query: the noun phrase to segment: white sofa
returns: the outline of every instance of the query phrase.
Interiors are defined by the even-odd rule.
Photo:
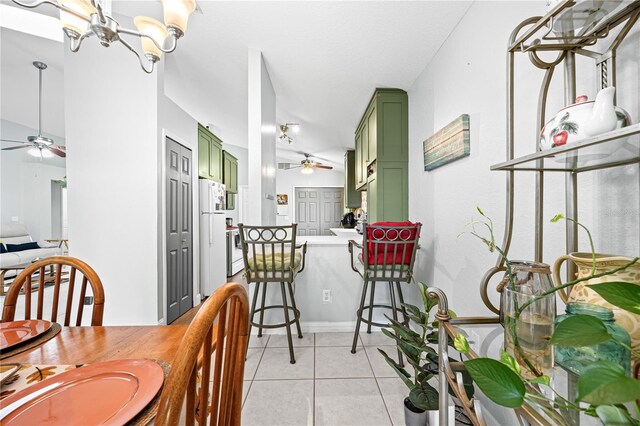
[[[15,252],[0,253],[0,267],[4,268],[31,262],[39,258],[44,258],[63,254],[63,249],[49,243],[39,240],[38,245],[42,248],[26,250]],[[34,241],[25,226],[21,224],[2,224],[0,227],[0,244],[20,244]]]

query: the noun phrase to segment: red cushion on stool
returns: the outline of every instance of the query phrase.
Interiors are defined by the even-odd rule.
[[[417,238],[416,237],[420,223],[413,223],[408,220],[403,222],[377,222],[367,226],[368,260],[368,265],[410,265],[414,247],[413,241]],[[405,227],[409,226],[414,228],[399,230],[410,233],[406,240],[411,242],[404,244],[397,244],[395,251],[396,255],[394,260],[394,244],[386,244],[382,241],[392,241],[398,230],[391,229],[379,229],[378,226],[395,227]],[[387,233],[381,238],[377,238],[374,240],[380,243],[374,243],[373,236],[376,231],[383,231]],[[374,253],[374,247],[378,246],[378,253]],[[404,250],[404,261],[402,258]],[[391,240],[387,237],[391,236]]]

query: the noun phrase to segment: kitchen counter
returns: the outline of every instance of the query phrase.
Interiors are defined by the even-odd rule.
[[[339,237],[350,239],[353,239],[357,241],[361,239],[361,235],[356,232],[355,228],[348,229],[342,228],[330,228],[330,231],[335,235]]]
[[[350,239],[358,241],[362,239],[357,235],[350,237],[333,235],[331,236],[298,236],[295,241],[299,244],[306,242],[308,246],[347,246]]]

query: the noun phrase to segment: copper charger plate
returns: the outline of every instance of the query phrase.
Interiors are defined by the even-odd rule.
[[[162,386],[164,379],[163,369],[153,361],[141,359],[108,361],[89,365],[62,373],[26,388],[3,400],[0,412],[0,421],[3,425],[16,424],[41,424],[54,425],[87,424],[97,425],[108,424],[123,424],[132,419],[152,401]]]
[[[42,320],[19,320],[0,323],[0,350],[4,350],[27,341],[47,331],[51,328],[52,324],[51,322]]]

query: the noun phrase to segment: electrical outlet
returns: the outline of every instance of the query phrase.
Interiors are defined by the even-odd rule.
[[[94,300],[93,296],[86,296],[84,299],[84,305],[92,305]]]
[[[323,305],[324,304],[332,303],[331,302],[331,290],[329,289],[323,289],[322,296]]]

